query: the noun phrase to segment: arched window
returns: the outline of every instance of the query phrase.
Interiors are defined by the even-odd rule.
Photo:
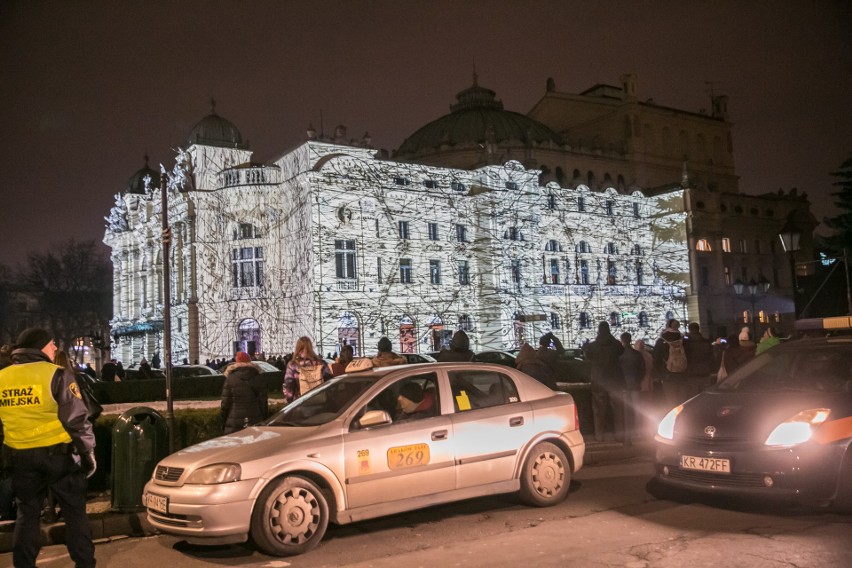
[[[552,239],[547,242],[547,243],[545,247],[545,250],[549,252],[559,252],[561,248],[556,240]]]
[[[649,325],[649,319],[647,314],[645,311],[641,311],[638,316],[638,320],[640,328],[641,327],[648,327]]]
[[[591,252],[591,250],[589,244],[585,241],[580,241],[577,246],[577,252],[580,253],[587,253]]]
[[[703,238],[697,241],[696,246],[696,251],[707,252],[711,252],[712,248],[709,241]]]

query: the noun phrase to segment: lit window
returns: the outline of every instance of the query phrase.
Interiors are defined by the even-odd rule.
[[[707,239],[700,239],[696,244],[696,250],[703,252],[711,252],[711,245]]]
[[[728,253],[732,252],[731,251],[731,243],[729,238],[722,238],[721,241],[722,251]]]

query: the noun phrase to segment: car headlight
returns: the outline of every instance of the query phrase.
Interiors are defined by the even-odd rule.
[[[673,439],[674,428],[677,417],[683,409],[683,405],[680,405],[668,412],[666,416],[662,420],[659,425],[657,433],[660,437],[668,439]]]
[[[236,481],[240,481],[241,469],[240,465],[231,463],[222,463],[203,467],[193,472],[186,480],[185,484],[199,484],[203,485],[227,483]]]
[[[804,410],[774,428],[764,443],[768,446],[789,446],[803,443],[811,439],[813,427],[823,423],[827,419],[830,414],[830,409],[822,408]]]

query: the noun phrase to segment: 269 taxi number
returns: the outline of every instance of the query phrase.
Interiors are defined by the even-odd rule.
[[[414,467],[428,464],[430,460],[430,451],[427,443],[388,448],[387,455],[388,468],[392,470]]]

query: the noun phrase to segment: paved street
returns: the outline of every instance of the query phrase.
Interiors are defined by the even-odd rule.
[[[577,474],[569,499],[558,507],[539,509],[523,507],[511,496],[475,500],[331,529],[319,548],[305,556],[279,559],[262,555],[248,546],[197,547],[168,536],[118,539],[97,544],[98,565],[128,568],[159,566],[203,567],[210,566],[391,568],[404,565],[408,568],[435,566],[505,567],[529,565],[555,566],[701,567],[852,566],[852,517],[812,511],[789,513],[756,506],[721,506],[654,499],[645,489],[653,468],[649,459],[643,458],[589,467]],[[49,568],[72,566],[63,546],[51,546],[44,550],[38,566]],[[0,565],[11,565],[10,554],[2,554]]]

